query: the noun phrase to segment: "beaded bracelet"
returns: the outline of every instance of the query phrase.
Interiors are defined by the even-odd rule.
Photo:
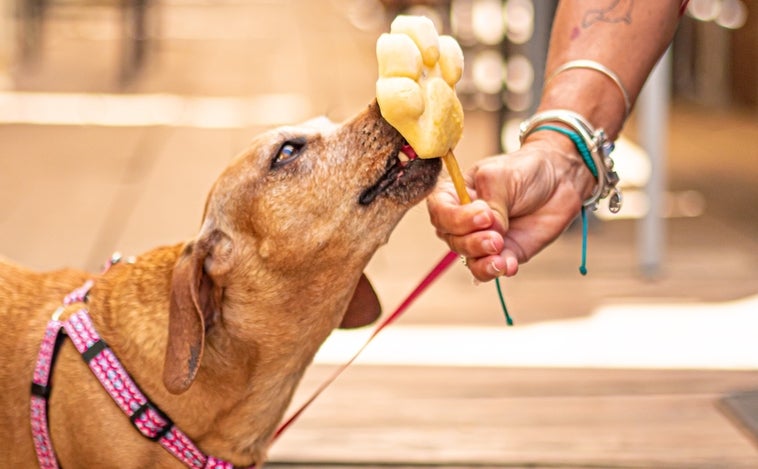
[[[591,153],[587,146],[577,133],[558,126],[548,125],[542,125],[534,129],[534,131],[549,130],[560,133],[570,138],[580,154],[585,164],[596,179],[598,178],[598,171],[592,158]]]
[[[588,168],[595,178],[598,179],[598,173],[590,152],[585,143],[577,133],[558,126],[548,125],[542,125],[534,129],[534,131],[548,130],[558,132],[570,138],[574,144]],[[579,270],[582,275],[587,275],[586,261],[587,251],[588,225],[588,220],[586,212],[586,207],[584,204],[581,208],[582,232],[582,240],[581,261]]]
[[[609,196],[609,209],[612,213],[616,213],[620,210],[623,200],[621,191],[616,187],[619,181],[619,177],[613,169],[614,163],[610,155],[614,148],[613,142],[608,139],[603,129],[595,129],[579,114],[569,110],[560,109],[545,111],[538,113],[521,123],[519,137],[522,144],[528,135],[532,133],[538,126],[548,123],[561,123],[571,128],[584,144],[588,151],[597,171],[596,177],[597,183],[592,195],[582,205],[596,210],[598,201]]]
[[[581,262],[579,270],[582,275],[587,275],[586,260],[587,253],[588,221],[586,212],[587,206],[595,210],[599,200],[613,193],[609,202],[609,209],[613,213],[619,212],[622,202],[622,194],[616,186],[619,180],[618,175],[613,170],[614,162],[609,156],[614,147],[613,142],[607,139],[602,129],[595,130],[581,115],[567,110],[542,111],[521,124],[520,135],[520,140],[522,144],[528,135],[534,131],[547,130],[558,132],[566,136],[572,141],[587,167],[598,182],[592,196],[584,201],[581,209],[582,229],[582,241]],[[544,122],[557,122],[569,126],[572,130],[549,124],[541,124]]]

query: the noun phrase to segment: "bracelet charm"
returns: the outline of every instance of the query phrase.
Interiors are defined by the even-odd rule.
[[[623,203],[623,196],[620,190],[617,186],[620,180],[618,175],[614,169],[614,162],[610,155],[615,147],[613,141],[609,140],[602,129],[598,129],[598,141],[600,144],[599,149],[603,163],[603,168],[605,169],[606,187],[606,193],[600,196],[600,199],[607,197],[610,193],[608,204],[609,211],[614,214],[619,212]]]

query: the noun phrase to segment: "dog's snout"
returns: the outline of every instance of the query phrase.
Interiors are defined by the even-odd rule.
[[[353,126],[361,128],[365,134],[371,134],[400,137],[400,135],[397,130],[393,127],[382,117],[380,108],[375,99],[369,105],[364,112],[356,116],[351,123],[351,127]]]

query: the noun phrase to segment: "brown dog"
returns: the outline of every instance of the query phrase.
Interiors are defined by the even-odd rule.
[[[120,263],[96,278],[87,303],[95,327],[146,395],[164,411],[204,452],[239,466],[264,463],[267,447],[298,383],[320,345],[335,327],[365,325],[378,315],[378,301],[361,271],[406,211],[424,197],[433,186],[441,168],[439,159],[401,162],[397,156],[405,140],[381,118],[375,102],[366,111],[339,126],[320,119],[297,127],[284,127],[260,135],[217,179],[207,200],[202,225],[196,238],[183,244],[158,248],[137,257],[135,263]],[[45,325],[66,294],[92,276],[72,269],[40,274],[6,263],[0,263],[0,318],[4,329],[0,339],[0,459],[3,467],[26,468],[37,467],[29,421],[30,381]],[[164,449],[140,435],[100,385],[67,339],[54,367],[49,414],[52,441],[62,468],[171,468],[184,466]],[[66,308],[63,319],[83,306],[78,304]]]

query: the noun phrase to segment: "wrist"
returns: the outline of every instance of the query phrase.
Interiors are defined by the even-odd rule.
[[[555,132],[541,131],[534,132],[527,136],[522,145],[523,149],[533,149],[538,154],[546,155],[556,172],[556,176],[561,180],[570,183],[582,201],[590,197],[598,181],[590,171],[576,147],[570,138]]]
[[[616,85],[605,77],[591,70],[581,69],[572,69],[559,74],[548,83],[545,89],[537,112],[553,109],[565,109],[573,111],[583,116],[596,128],[603,128],[611,140],[615,140],[620,133],[626,119],[626,110],[625,103],[620,96]]]
[[[615,213],[620,209],[622,202],[621,192],[617,187],[619,180],[617,173],[613,169],[614,163],[610,155],[614,147],[613,141],[609,140],[604,130],[600,128],[595,129],[583,116],[573,111],[562,109],[539,112],[521,123],[520,128],[520,138],[522,142],[531,134],[538,131],[547,130],[565,136],[570,139],[587,167],[595,178],[597,183],[590,197],[584,200],[583,205],[596,210],[599,200],[610,195],[609,206],[610,211]]]

